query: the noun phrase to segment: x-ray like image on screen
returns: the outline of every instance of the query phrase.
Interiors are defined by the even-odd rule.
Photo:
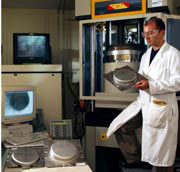
[[[5,112],[5,117],[8,118],[28,115],[33,113],[33,99],[34,101],[33,95],[33,91],[31,90],[27,90],[29,91],[7,91],[5,95],[6,99]]]
[[[27,35],[29,36],[21,35],[23,36],[19,36],[17,42],[18,40],[18,57],[45,57],[46,55],[46,44],[45,40],[46,41],[44,36],[39,36]]]

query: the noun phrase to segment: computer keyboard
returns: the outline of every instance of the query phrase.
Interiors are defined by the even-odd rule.
[[[5,139],[6,142],[13,145],[17,146],[20,145],[34,142],[46,139],[49,137],[49,134],[45,132],[36,132],[34,133],[29,133],[25,135],[17,136],[12,136]]]

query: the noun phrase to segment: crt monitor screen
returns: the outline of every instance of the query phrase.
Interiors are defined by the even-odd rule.
[[[2,122],[6,124],[7,123],[16,123],[20,122],[31,121],[35,116],[35,89],[31,87],[32,88],[23,86],[25,87],[19,86],[21,87],[16,86],[18,87],[3,87],[2,90]]]
[[[19,33],[15,33],[13,34],[13,38],[14,44],[13,42],[14,58],[14,64],[29,63],[50,63],[51,61],[51,54],[49,38],[49,34],[37,34]]]
[[[33,36],[20,35],[17,39],[17,44],[19,45],[17,51],[17,56],[20,57],[44,57],[46,54],[46,46],[45,41],[46,41],[44,36],[35,36],[31,35]]]

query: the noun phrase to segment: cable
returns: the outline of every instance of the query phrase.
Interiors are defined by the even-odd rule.
[[[85,113],[88,111],[89,107],[89,103],[86,101],[75,101],[74,104],[74,109],[75,121],[75,125],[74,130],[77,137],[77,138],[81,138],[80,139],[84,136],[85,132],[85,121],[84,116],[85,118]],[[78,131],[80,130],[81,132]],[[81,125],[78,125],[79,124]]]

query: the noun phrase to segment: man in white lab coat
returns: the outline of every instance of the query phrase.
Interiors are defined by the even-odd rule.
[[[164,41],[165,31],[165,27],[164,23],[161,19],[154,17],[144,22],[144,32],[143,34],[146,40],[147,44],[151,46],[142,57],[140,65],[139,73],[146,77],[148,80],[142,80],[136,83],[133,88],[139,88],[139,96],[136,101],[129,105],[118,117],[114,119],[109,128],[107,134],[108,137],[122,126],[129,120],[134,118],[141,110],[142,112],[142,135],[141,160],[150,164],[153,165],[153,172],[173,172],[173,165],[174,163],[177,145],[178,119],[178,107],[176,97],[176,92],[180,90],[180,52],[175,48],[171,46],[166,42]]]

